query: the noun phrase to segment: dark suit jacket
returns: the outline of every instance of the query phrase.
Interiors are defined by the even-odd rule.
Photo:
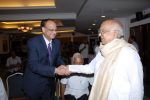
[[[54,84],[55,77],[54,70],[55,72],[55,67],[59,65],[64,64],[63,60],[62,62],[60,51],[61,51],[60,44],[59,40],[55,39],[52,40],[52,58],[50,63],[48,56],[48,50],[45,41],[43,37],[43,35],[39,35],[29,40],[27,45],[28,47],[28,62],[25,70],[24,77],[24,89],[26,93],[40,93],[44,91],[44,89],[48,88],[50,91],[54,92],[55,82]]]

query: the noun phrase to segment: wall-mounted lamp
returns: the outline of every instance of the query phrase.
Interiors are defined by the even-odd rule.
[[[32,31],[33,28],[29,26],[21,26],[17,29],[23,32],[27,32]]]

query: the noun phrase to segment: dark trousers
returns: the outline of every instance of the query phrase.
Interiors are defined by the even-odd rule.
[[[72,95],[68,94],[69,95],[65,95],[65,100],[88,100],[88,96],[85,94],[81,96],[81,97],[77,99]]]
[[[45,92],[41,94],[38,94],[26,95],[26,100],[56,100],[54,99],[54,95],[52,95],[52,93],[47,90],[49,89],[45,90]]]
[[[46,87],[43,92],[39,91],[35,91],[26,93],[26,100],[55,100],[55,86],[53,90],[51,87],[51,89],[48,87]]]

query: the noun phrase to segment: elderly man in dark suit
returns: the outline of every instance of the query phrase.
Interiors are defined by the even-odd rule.
[[[28,100],[54,100],[55,88],[55,74],[62,75],[63,75],[64,71],[65,70],[58,67],[57,66],[65,64],[61,58],[60,47],[60,41],[56,39],[55,39],[57,27],[55,22],[49,19],[46,19],[41,21],[41,26],[43,34],[30,39],[29,40],[27,45],[28,47],[28,61],[26,69],[24,75],[24,90],[26,94]]]

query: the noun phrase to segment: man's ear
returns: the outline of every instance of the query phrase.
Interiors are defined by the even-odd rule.
[[[41,31],[45,33],[45,28],[44,27],[40,28],[43,30]]]
[[[116,30],[114,32],[116,38],[119,38],[120,36],[119,32],[120,31]]]

